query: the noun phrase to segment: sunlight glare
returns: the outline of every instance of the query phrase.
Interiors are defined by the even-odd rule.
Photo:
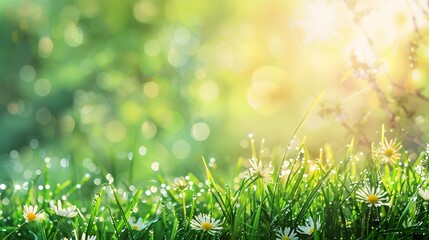
[[[302,13],[302,18],[297,21],[297,25],[302,28],[305,33],[305,42],[309,43],[314,42],[326,42],[337,35],[338,35],[339,21],[338,11],[334,8],[336,7],[332,5],[323,0],[317,0],[307,5]]]
[[[347,52],[349,53],[353,52],[359,62],[363,62],[371,65],[373,64],[377,61],[377,57],[372,48],[370,44],[364,36],[355,36],[355,37],[351,43],[346,49],[348,49]]]

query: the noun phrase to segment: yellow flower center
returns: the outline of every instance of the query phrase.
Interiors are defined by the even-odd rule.
[[[310,235],[314,233],[314,228],[310,228],[309,231],[309,233]]]
[[[280,239],[283,240],[289,240],[291,239],[287,236],[284,236]]]
[[[138,230],[139,229],[138,225],[134,224],[132,224],[131,227],[132,230]]]
[[[204,230],[211,230],[212,228],[212,224],[209,222],[204,222],[201,224],[201,228]]]
[[[392,148],[387,148],[386,150],[385,148],[384,155],[388,158],[389,158],[393,156],[395,152]]]
[[[369,203],[374,204],[378,201],[378,197],[376,195],[370,194],[367,199]]]
[[[36,214],[32,213],[28,213],[27,216],[27,220],[30,222],[34,221],[36,218]]]

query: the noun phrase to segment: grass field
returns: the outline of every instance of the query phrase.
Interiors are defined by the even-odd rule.
[[[45,159],[39,163],[45,167],[34,171],[34,177],[20,185],[14,183],[13,179],[0,184],[2,201],[1,210],[1,235],[3,239],[201,239],[422,239],[426,237],[429,224],[427,216],[429,193],[426,189],[429,149],[411,159],[399,140],[387,138],[383,127],[380,141],[373,143],[373,150],[367,155],[359,151],[353,140],[347,146],[347,151],[334,153],[328,145],[321,148],[319,157],[310,158],[304,140],[300,143],[291,143],[284,153],[264,157],[263,152],[258,150],[264,148],[264,140],[256,141],[250,134],[249,141],[252,151],[247,158],[239,159],[231,170],[237,173],[231,182],[223,175],[225,166],[218,166],[216,162],[201,159],[201,169],[205,169],[205,173],[190,173],[186,176],[171,179],[160,176],[149,184],[141,184],[115,179],[110,173],[97,175],[83,174],[80,181],[56,182],[50,177],[56,170],[51,159]]]

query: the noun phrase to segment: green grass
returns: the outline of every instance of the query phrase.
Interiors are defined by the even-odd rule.
[[[352,140],[345,153],[333,153],[329,145],[324,145],[316,159],[309,155],[304,141],[283,156],[262,158],[257,152],[252,138],[252,156],[257,162],[262,161],[261,169],[267,168],[270,160],[273,165],[272,171],[259,174],[247,167],[247,160],[243,160],[243,165],[238,170],[238,176],[230,182],[225,177],[224,167],[213,168],[203,159],[200,169],[205,169],[205,173],[191,173],[182,180],[182,186],[172,179],[160,177],[149,186],[114,179],[109,175],[103,184],[94,184],[90,176],[84,174],[74,181],[55,182],[50,175],[56,170],[47,163],[45,168],[29,181],[19,187],[10,180],[1,185],[1,206],[0,239],[53,239],[74,238],[73,230],[77,230],[79,235],[94,236],[98,239],[276,239],[277,230],[287,227],[293,229],[299,239],[419,239],[428,238],[429,221],[427,215],[429,204],[418,193],[420,188],[426,189],[427,168],[425,164],[429,154],[425,151],[411,161],[406,150],[401,148],[401,158],[392,164],[382,164],[374,160],[375,154],[368,154],[367,158],[360,152],[353,152],[358,148]],[[370,207],[358,199],[356,192],[364,186],[377,187],[388,194],[388,205]],[[191,222],[201,213],[207,214],[213,218],[221,221],[221,230],[214,234],[193,229]],[[59,217],[49,206],[50,200],[60,200],[67,206],[77,205],[78,215],[72,218]],[[23,204],[37,205],[45,215],[45,219],[26,223],[23,214]],[[311,236],[296,232],[311,217],[319,221],[321,225]],[[144,224],[137,230],[127,222],[131,218],[142,218]],[[374,143],[374,153],[378,145]],[[74,172],[82,172],[81,168]]]

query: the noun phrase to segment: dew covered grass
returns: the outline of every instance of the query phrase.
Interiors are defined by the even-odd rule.
[[[426,237],[429,224],[427,215],[429,195],[427,189],[427,181],[429,150],[410,156],[397,139],[394,145],[389,145],[390,133],[382,129],[380,142],[374,142],[372,151],[366,154],[360,151],[353,138],[343,151],[333,152],[329,145],[320,148],[319,156],[311,158],[305,143],[305,138],[300,142],[291,141],[284,153],[265,156],[262,150],[266,144],[264,139],[256,140],[249,134],[250,154],[239,159],[233,166],[219,166],[214,160],[201,159],[200,166],[201,172],[190,173],[185,176],[174,178],[158,175],[157,179],[144,182],[130,182],[128,177],[117,178],[110,173],[82,173],[82,169],[67,169],[77,173],[77,178],[59,181],[51,177],[61,166],[61,158],[47,157],[39,160],[41,169],[30,169],[33,177],[23,183],[18,179],[4,179],[0,185],[1,197],[1,238],[6,239],[169,239],[281,239],[286,236],[292,239],[421,239]],[[233,178],[225,177],[225,167],[235,174]],[[396,154],[394,159],[385,159],[392,156],[391,150]],[[37,210],[28,206],[38,206]],[[80,168],[76,165],[67,168]]]

